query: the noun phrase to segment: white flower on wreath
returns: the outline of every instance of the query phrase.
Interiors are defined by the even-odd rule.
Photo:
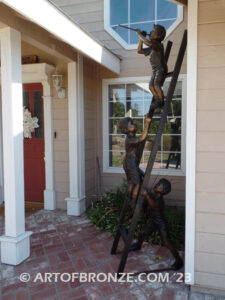
[[[24,134],[24,138],[32,138],[32,134],[30,134],[36,130],[34,129],[39,127],[38,122],[38,118],[36,117],[32,117],[31,112],[25,107],[23,107],[23,124]]]

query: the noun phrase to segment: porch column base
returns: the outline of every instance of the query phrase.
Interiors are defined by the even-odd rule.
[[[6,264],[13,265],[17,265],[19,264],[25,260],[30,256],[30,236],[32,233],[31,231],[27,231],[17,237],[13,237],[2,235],[4,236],[0,236],[1,248],[1,262]]]
[[[85,212],[86,208],[86,198],[84,197],[80,199],[78,198],[71,198],[69,197],[64,200],[67,201],[67,215],[78,216],[82,215]]]
[[[54,210],[56,209],[55,192],[54,190],[44,190],[44,209],[47,210]]]

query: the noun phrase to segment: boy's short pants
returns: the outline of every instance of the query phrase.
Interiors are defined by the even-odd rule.
[[[136,185],[137,184],[141,184],[142,180],[142,176],[143,176],[142,172],[137,165],[135,159],[131,159],[127,161],[124,161],[123,165],[124,171],[125,171],[128,183],[131,184],[131,183]]]
[[[153,71],[150,81],[149,86],[154,86],[154,85],[158,86],[162,86],[164,82],[166,74],[166,70],[165,72],[164,68],[159,68],[161,69],[153,70]]]

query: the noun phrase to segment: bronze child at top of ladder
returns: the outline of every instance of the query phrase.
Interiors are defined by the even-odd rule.
[[[160,25],[154,25],[153,31],[150,32],[149,37],[149,41],[146,37],[146,33],[139,30],[136,31],[140,39],[138,46],[138,54],[144,54],[145,56],[149,55],[149,58],[152,69],[152,74],[151,79],[149,84],[149,88],[153,95],[154,99],[151,105],[151,109],[163,107],[164,103],[164,94],[162,88],[166,75],[168,70],[165,58],[164,47],[162,43],[166,35],[166,31],[164,27]],[[147,45],[147,48],[143,48],[143,44]]]

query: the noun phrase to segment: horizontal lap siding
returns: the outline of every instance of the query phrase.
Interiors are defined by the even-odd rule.
[[[199,1],[198,38],[198,80],[197,103],[197,146],[196,169],[196,251],[195,262],[196,284],[214,288],[225,289],[225,200],[225,103],[224,99],[225,91],[225,34],[225,0],[216,0],[214,1]]]
[[[97,137],[96,138],[97,127],[96,112],[98,93],[98,69],[97,64],[86,58],[84,58],[84,118],[85,140],[85,182],[87,202],[87,206],[89,206],[93,197],[96,193],[96,151]]]
[[[68,128],[68,99],[58,99],[57,97],[53,99],[53,120],[54,132],[56,132],[56,138],[54,138],[53,147],[54,145],[54,178],[55,182],[56,202],[57,208],[66,209],[65,198],[69,196],[69,151]],[[55,90],[52,91],[55,93]]]

